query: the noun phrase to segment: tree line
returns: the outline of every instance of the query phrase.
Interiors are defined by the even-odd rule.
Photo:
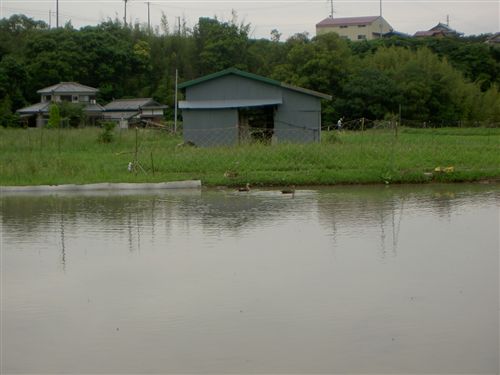
[[[19,14],[0,20],[0,125],[13,127],[19,123],[15,111],[21,107],[40,101],[36,90],[64,81],[73,81],[99,88],[98,102],[107,103],[114,98],[149,97],[173,107],[174,99],[175,73],[177,69],[180,82],[232,67],[332,95],[334,100],[323,104],[323,122],[330,123],[341,117],[348,119],[362,118],[381,119],[400,114],[403,119],[456,125],[458,121],[500,123],[500,48],[485,43],[486,36],[417,39],[396,37],[371,41],[350,42],[333,33],[312,37],[305,33],[298,33],[283,41],[278,30],[273,30],[269,39],[250,39],[251,25],[238,22],[236,14],[231,21],[222,21],[215,18],[201,18],[191,30],[185,24],[171,32],[164,16],[161,27],[151,30],[140,24],[125,26],[117,20],[108,20],[98,25],[76,29],[69,23],[60,28],[50,29],[46,23]]]

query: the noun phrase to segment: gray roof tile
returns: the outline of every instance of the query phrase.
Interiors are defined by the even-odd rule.
[[[82,93],[95,94],[98,90],[98,89],[80,84],[76,82],[60,82],[58,84],[41,89],[36,92],[40,94],[61,93]]]

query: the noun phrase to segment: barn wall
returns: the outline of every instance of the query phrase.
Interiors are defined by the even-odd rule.
[[[210,146],[233,145],[237,143],[238,139],[238,111],[234,109],[219,109],[215,110],[183,110],[183,134],[185,142],[189,141],[198,146]]]
[[[186,88],[186,100],[192,101],[201,100],[227,100],[250,99],[260,100],[261,99],[281,99],[282,95],[282,88],[254,80],[234,75],[221,76],[223,77],[210,80],[191,87]]]
[[[283,104],[279,106],[275,116],[275,129],[274,133],[278,142],[312,142],[320,140],[321,118],[321,102],[320,98],[315,97],[291,90],[283,89]]]

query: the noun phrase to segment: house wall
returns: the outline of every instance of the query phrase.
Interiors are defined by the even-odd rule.
[[[235,145],[238,141],[238,113],[237,109],[194,110],[186,110],[182,110],[183,118],[183,136],[185,142],[191,141],[198,146]]]
[[[379,38],[378,34],[380,33],[380,26],[382,23],[382,34],[388,33],[393,30],[386,20],[382,18],[379,18],[371,24],[367,25],[363,27],[359,27],[359,25],[350,25],[346,27],[337,26],[319,27],[316,28],[316,34],[321,35],[330,32],[335,32],[340,36],[347,39],[353,41],[370,40]],[[366,39],[358,39],[359,35],[364,35]],[[374,33],[378,35],[373,36]]]
[[[283,89],[283,104],[278,106],[274,120],[274,133],[275,139],[278,143],[285,142],[314,142],[320,140],[321,118],[321,99],[290,90]]]

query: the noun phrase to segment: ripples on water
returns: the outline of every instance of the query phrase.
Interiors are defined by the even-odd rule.
[[[496,185],[428,185],[424,186],[356,187],[298,190],[293,197],[274,190],[256,190],[246,193],[222,190],[122,194],[7,196],[1,198],[2,272],[2,368],[5,372],[194,373],[252,372],[335,373],[498,373],[498,238],[500,186]]]

